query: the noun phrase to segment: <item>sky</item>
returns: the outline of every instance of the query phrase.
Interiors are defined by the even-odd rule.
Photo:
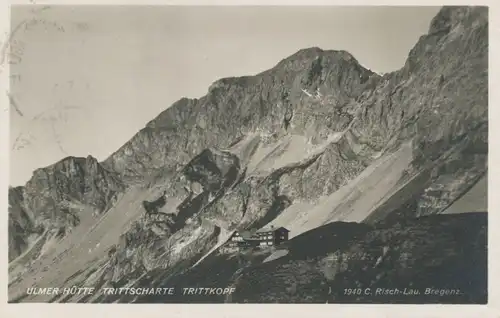
[[[10,71],[10,185],[23,185],[32,175],[33,170],[52,164],[68,156],[93,156],[102,161],[125,143],[149,121],[182,97],[198,98],[206,94],[211,83],[223,77],[252,75],[273,67],[281,60],[301,49],[309,47],[349,51],[364,66],[378,72],[395,71],[403,66],[409,52],[420,36],[426,34],[431,20],[439,12],[439,7],[331,7],[207,6],[55,6],[33,12],[33,7],[19,6],[11,10],[11,29],[14,33],[11,40]]]

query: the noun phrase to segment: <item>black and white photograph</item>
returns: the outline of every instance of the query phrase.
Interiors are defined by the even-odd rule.
[[[8,64],[9,139],[8,236],[8,304],[20,308],[22,303],[147,304],[452,304],[488,305],[488,96],[489,8],[485,6],[438,6],[318,6],[42,5],[11,5],[8,40],[2,48],[2,68]]]

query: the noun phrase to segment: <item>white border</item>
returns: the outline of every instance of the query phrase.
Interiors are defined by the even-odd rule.
[[[500,126],[495,126],[495,121],[500,118],[500,109],[496,105],[500,103],[498,92],[499,84],[499,70],[500,56],[499,51],[500,27],[497,1],[442,1],[438,3],[431,0],[421,0],[419,3],[393,0],[380,2],[367,0],[244,0],[237,1],[211,0],[166,0],[162,1],[118,0],[110,1],[61,0],[57,1],[37,1],[36,4],[47,5],[81,5],[85,4],[104,5],[275,5],[489,5],[489,109],[490,113],[489,150],[489,183],[488,208],[489,212],[488,241],[489,271],[488,275],[489,297],[488,305],[307,305],[303,304],[275,305],[250,305],[228,304],[219,305],[173,304],[148,305],[138,304],[123,305],[93,304],[7,304],[7,248],[2,249],[0,264],[0,279],[2,303],[0,309],[0,317],[73,317],[140,317],[218,317],[222,318],[253,317],[338,317],[357,315],[375,317],[500,317],[498,278],[500,267],[498,260],[500,236],[497,228],[499,224],[496,209],[500,204],[500,196],[493,195],[498,181],[500,167],[494,163],[499,162],[500,141],[495,137],[500,135]],[[2,149],[0,153],[0,207],[7,207],[9,164],[8,148],[9,142],[9,102],[5,93],[9,89],[8,72],[8,65],[0,65],[0,145]],[[9,5],[4,3],[0,7],[0,39],[2,48],[9,33]],[[7,246],[7,212],[5,208],[1,222],[2,246]],[[29,4],[32,2],[17,0],[10,4]]]

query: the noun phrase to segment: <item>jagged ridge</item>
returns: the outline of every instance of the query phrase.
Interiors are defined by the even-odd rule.
[[[125,282],[128,274],[140,276],[165,260],[150,250],[161,246],[179,250],[176,260],[167,263],[176,268],[185,262],[192,264],[198,257],[217,243],[213,235],[220,231],[261,226],[270,221],[295,222],[294,232],[298,234],[309,229],[300,224],[301,217],[291,220],[290,209],[299,204],[322,205],[321,209],[306,209],[304,217],[311,218],[321,215],[326,223],[338,220],[364,221],[377,207],[384,210],[382,219],[392,215],[401,219],[400,209],[410,201],[413,209],[402,217],[439,213],[458,197],[486,172],[487,144],[487,9],[480,7],[446,7],[433,19],[428,35],[422,36],[410,53],[405,66],[399,71],[380,76],[365,69],[346,51],[326,51],[316,48],[302,50],[277,64],[274,68],[255,76],[221,79],[211,86],[207,95],[200,99],[181,99],[153,120],[127,143],[102,163],[103,170],[119,176],[128,186],[138,181],[152,192],[166,188],[174,211],[182,207],[188,212],[182,229],[151,234],[152,224],[146,216],[126,234],[141,241],[141,247],[122,243],[116,255],[135,255],[115,268],[111,280]],[[231,150],[242,145],[250,135],[257,135],[259,139],[245,150],[247,158],[231,156]],[[290,145],[300,145],[311,151],[291,160],[282,158],[291,149]],[[228,158],[234,173],[223,174],[225,165],[213,159],[213,155]],[[408,184],[412,185],[408,201],[397,200],[397,196]],[[199,184],[203,190],[192,197],[193,184],[187,184],[186,180]],[[359,208],[360,197],[376,205]],[[344,200],[340,205],[330,206],[338,197]],[[188,241],[191,248],[182,249],[181,241]],[[441,201],[434,209],[428,202]],[[351,215],[353,210],[363,210],[361,214]],[[298,144],[294,136],[304,138]],[[292,136],[290,143],[283,141]],[[216,150],[229,148],[228,152]]]

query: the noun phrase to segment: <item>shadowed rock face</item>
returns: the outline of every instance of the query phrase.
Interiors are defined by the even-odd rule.
[[[164,207],[166,204],[166,191],[165,191],[160,198],[157,199],[153,201],[143,201],[142,204],[144,209],[147,214],[153,214],[158,213],[158,209]]]
[[[22,205],[24,199],[23,194],[23,187],[9,188],[9,221],[8,226],[9,233],[8,237],[9,241],[9,261],[20,255],[23,251],[27,249],[29,245],[28,239],[31,234],[39,234],[35,227],[33,217],[29,215],[27,210]]]
[[[363,68],[349,52],[311,48],[302,50],[283,60],[271,69],[256,75],[221,79],[211,85],[206,95],[199,99],[181,99],[151,121],[129,141],[102,163],[90,158],[68,158],[50,167],[38,170],[26,186],[9,190],[9,244],[13,258],[28,247],[30,234],[40,232],[39,224],[52,227],[77,225],[81,205],[102,211],[113,204],[113,195],[137,184],[146,197],[130,204],[130,209],[165,192],[165,212],[153,215],[141,215],[116,241],[116,246],[97,263],[74,278],[86,286],[146,286],[189,285],[198,280],[207,284],[234,284],[241,292],[229,298],[207,297],[179,299],[175,301],[285,302],[369,301],[362,297],[347,299],[338,293],[327,296],[328,286],[340,290],[350,284],[363,287],[390,286],[401,276],[402,282],[423,287],[425,280],[414,279],[423,275],[443,284],[464,276],[467,270],[485,273],[484,263],[471,264],[463,255],[476,250],[478,259],[485,258],[485,216],[438,216],[414,219],[443,212],[487,174],[488,136],[488,62],[488,10],[483,7],[444,7],[432,21],[428,34],[419,39],[401,70],[381,76]],[[227,255],[218,253],[216,248],[232,230],[254,230],[275,221],[286,227],[293,224],[297,237],[291,240],[288,255],[260,265],[270,254]],[[484,278],[478,274],[473,295],[442,299],[451,302],[484,302]],[[110,296],[84,299],[88,301],[174,301],[159,298]],[[453,233],[468,226],[470,221],[469,242],[454,239]],[[212,249],[216,250],[193,269],[188,269]],[[316,218],[320,219],[310,228],[303,224]],[[353,259],[364,254],[364,266]],[[84,301],[77,297],[67,297],[63,301]],[[372,207],[361,206],[362,201],[374,203]],[[354,220],[361,223],[327,223]],[[452,277],[442,274],[451,267]],[[416,303],[430,298],[417,298]]]
[[[189,162],[183,170],[183,175],[191,182],[197,182],[207,191],[215,193],[220,190],[225,186],[226,187],[235,182],[240,170],[239,160],[237,156],[227,152],[219,152],[212,149],[205,149],[198,155]]]

